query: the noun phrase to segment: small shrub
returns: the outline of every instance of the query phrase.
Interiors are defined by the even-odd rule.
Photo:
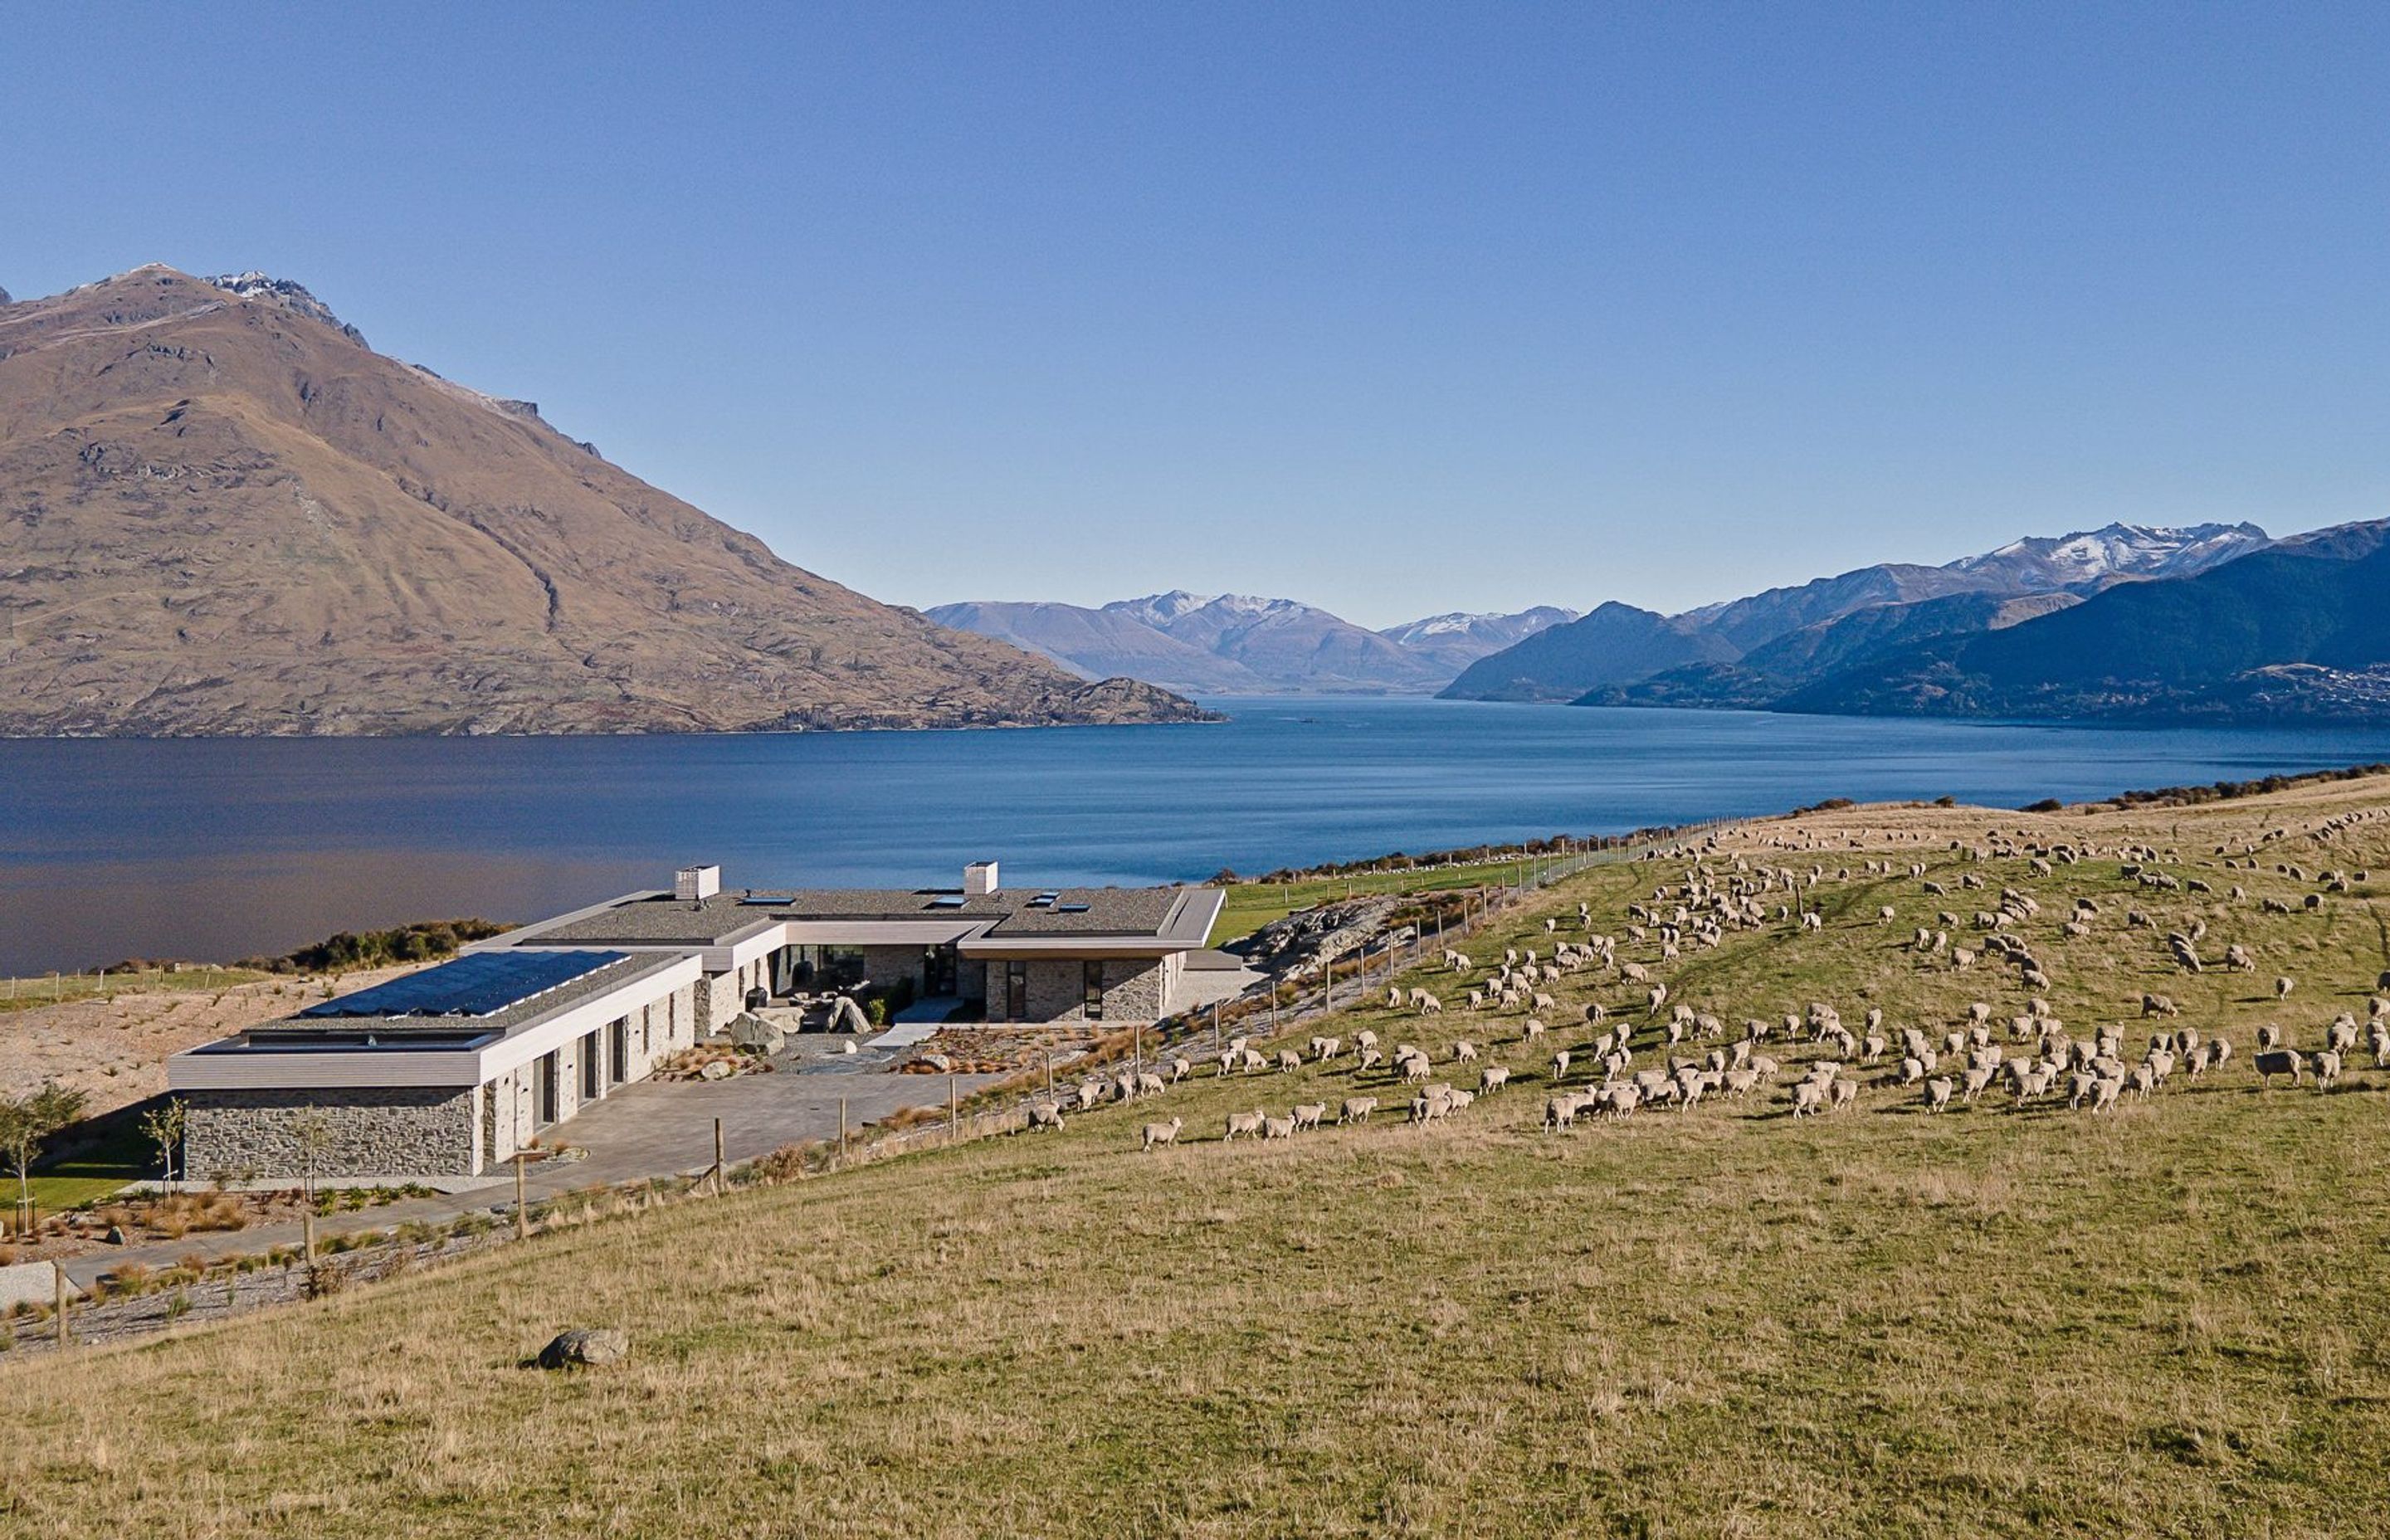
[[[164,1318],[171,1322],[187,1314],[192,1307],[192,1303],[186,1291],[178,1288],[167,1303],[164,1313]]]

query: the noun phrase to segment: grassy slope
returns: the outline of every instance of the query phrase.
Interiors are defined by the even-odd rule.
[[[2390,1224],[2377,1200],[2382,1073],[2334,1095],[2256,1090],[2246,1067],[2255,1021],[2281,1019],[2306,1046],[2385,963],[2381,899],[2363,889],[2316,916],[2258,917],[2253,897],[2304,892],[2285,876],[2248,874],[2252,903],[2132,893],[2110,861],[2037,879],[2004,862],[1989,874],[2043,895],[2088,891],[2106,906],[2094,940],[2056,944],[2054,909],[2026,932],[2053,966],[2057,1012],[2080,1031],[2158,987],[2241,1050],[2226,1072],[2101,1118],[1987,1101],[1938,1118],[1876,1088],[1850,1114],[1792,1123],[1778,1098],[1541,1136],[1541,1067],[1511,1049],[1523,1084],[1430,1131],[1384,1123],[1271,1146],[1215,1141],[1225,1110],[1347,1095],[1349,1070],[1190,1084],[1164,1108],[1075,1117],[1063,1134],[1000,1140],[539,1238],[525,1248],[315,1305],[70,1362],[0,1366],[0,1521],[9,1533],[88,1534],[93,1517],[171,1534],[513,1534],[531,1513],[559,1533],[757,1534],[2319,1534],[2371,1532],[2390,1486],[2376,1455],[2390,1429],[2375,1304]],[[1937,905],[1906,878],[1828,884],[1825,933],[1740,935],[1673,971],[1678,996],[1739,1020],[1822,1000],[1939,1027],[1974,998],[2021,1005],[2011,975],[1922,969],[1895,943]],[[1902,813],[1926,859],[1988,821],[2109,840],[2128,824],[2201,858],[2224,830],[2300,826],[2314,809],[2390,802],[2377,783],[2136,819]],[[2156,932],[2123,928],[2127,901],[2173,924],[2207,910],[2210,956],[2238,939],[2300,987],[2281,1010],[2242,975],[2176,976]],[[515,1367],[552,1331],[572,1323],[621,1323],[638,1344],[626,1368],[560,1379]],[[1438,1021],[1355,1012],[1391,1040],[1508,1042],[1516,1026],[1454,1010]],[[1613,917],[1653,869],[1604,867],[1550,897]],[[2335,855],[2294,841],[2283,861],[2390,867],[2390,829],[2372,825]],[[1198,1142],[1148,1158],[1131,1149],[1137,1122],[1177,1110]],[[1798,827],[1858,828],[1866,810]]]
[[[1516,885],[1527,866],[1518,859],[1444,867],[1361,873],[1289,883],[1253,881],[1228,885],[1222,911],[1207,940],[1214,947],[1248,935],[1263,926],[1298,910],[1357,895],[1382,893],[1422,893],[1484,886]]]

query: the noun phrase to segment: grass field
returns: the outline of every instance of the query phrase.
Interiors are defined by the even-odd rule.
[[[1625,905],[1685,876],[1682,860],[1593,868],[1468,947],[1549,946],[1540,913],[1573,916],[1579,899],[1684,1001],[1738,1022],[1831,1001],[1855,1028],[1868,1007],[1940,1033],[1981,998],[2004,1019],[2026,1002],[2014,970],[1912,952],[1910,930],[2016,888],[2042,904],[2019,931],[2050,972],[2049,1008],[2075,1033],[2119,1022],[2138,1057],[2143,991],[2172,994],[2186,1024],[2235,1041],[2229,1066],[2099,1115],[2000,1092],[1937,1116],[1871,1067],[1855,1110],[1795,1121],[1783,1091],[1544,1134],[1544,1053],[1515,1047],[1520,1018],[1470,1013],[1445,975],[1441,1018],[1358,1010],[1313,1031],[1417,1041],[1444,1063],[1462,1037],[1513,1069],[1514,1086],[1425,1128],[1391,1117],[1275,1143],[1219,1141],[1225,1112],[1403,1090],[1341,1061],[1287,1075],[1195,1079],[1156,1102],[1072,1118],[1064,1132],[988,1141],[557,1233],[444,1270],[131,1347],[0,1367],[0,1532],[18,1534],[622,1535],[2353,1535],[2383,1533],[2390,1385],[2379,1311],[2390,1231],[2379,1175],[2389,1077],[2365,1057],[2336,1092],[2259,1088],[2248,1062],[2257,1023],[2279,1022],[2306,1048],[2390,966],[2390,899],[2371,876],[2302,911],[2320,869],[2390,870],[2390,822],[2309,832],[2327,815],[2390,807],[2390,784],[2375,781],[2193,809],[2053,815],[1868,809],[1748,827],[1718,859],[1823,866],[1821,932],[1774,920],[1669,963],[1625,935]],[[2110,853],[2038,876],[2021,859],[1964,863],[1947,845],[1997,828],[2101,845],[2149,839],[2215,893],[2141,890]],[[519,1367],[556,1329],[620,1325],[636,1342],[628,1366],[562,1378]],[[1630,987],[1589,970],[1564,982],[1552,1040],[1583,1044],[1582,1005],[1632,1006]],[[2204,918],[2203,956],[2250,945],[2256,973],[2178,972],[2163,936]],[[1908,861],[1987,878],[1986,892],[1924,895]],[[2214,851],[2278,829],[2256,871],[2223,871]],[[1179,1147],[1139,1154],[1138,1123],[1184,1116]],[[2099,904],[2088,938],[2059,932],[2075,896]],[[1817,1048],[1770,1042],[1791,1078]]]
[[[1512,860],[1438,867],[1368,872],[1288,883],[1242,882],[1227,886],[1223,908],[1207,942],[1214,947],[1248,936],[1262,927],[1294,912],[1354,896],[1384,893],[1408,894],[1517,884],[1529,864]]]

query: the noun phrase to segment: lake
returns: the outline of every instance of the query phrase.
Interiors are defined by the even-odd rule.
[[[637,887],[666,885],[676,865],[719,861],[728,886],[955,884],[966,859],[999,858],[1008,885],[1180,880],[1317,861],[1777,811],[1838,795],[1874,800],[1953,796],[1998,805],[2390,760],[2390,730],[2128,729],[1383,699],[1216,699],[1231,722],[1201,726],[664,738],[0,741],[0,974],[91,966],[134,956],[221,959],[285,950],[336,930],[467,915],[524,920]]]

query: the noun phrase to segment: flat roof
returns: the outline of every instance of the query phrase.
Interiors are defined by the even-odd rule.
[[[935,925],[948,936],[977,934],[990,941],[1112,937],[1177,942],[1196,913],[1205,931],[1220,903],[1217,890],[1176,887],[1060,889],[1009,888],[977,896],[945,889],[841,889],[723,892],[699,901],[678,899],[667,892],[642,892],[511,933],[509,946],[716,946],[731,944],[774,923],[817,921]],[[1204,936],[1198,932],[1189,944],[1201,945]]]
[[[363,997],[387,986],[379,986],[311,1007],[300,1014],[259,1023],[208,1046],[205,1051],[234,1052],[303,1047],[311,1041],[372,1035],[379,1046],[398,1047],[413,1037],[486,1039],[504,1036],[675,965],[677,956],[650,956],[616,958],[486,1015],[425,1014],[314,1014],[325,1005],[338,1006],[342,998]],[[390,982],[402,983],[439,971],[434,968]],[[506,956],[504,953],[468,955]]]

